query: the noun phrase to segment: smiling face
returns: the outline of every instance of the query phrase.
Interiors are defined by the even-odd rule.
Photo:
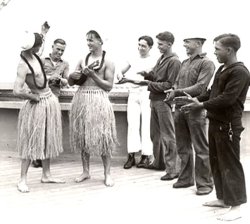
[[[58,43],[57,43],[53,45],[52,48],[52,52],[51,54],[54,59],[59,60],[61,59],[61,57],[63,54],[65,50],[65,48],[66,46],[62,44]]]
[[[184,44],[183,46],[185,47],[187,55],[193,55],[196,51],[199,46],[199,45],[196,39],[186,39],[185,41],[184,39]]]
[[[165,54],[167,51],[168,53],[168,51],[172,45],[173,44],[167,41],[158,39],[157,44],[158,44],[158,48],[160,52],[160,53]]]
[[[147,56],[151,48],[148,44],[146,40],[142,39],[138,42],[138,50],[141,57],[143,57]]]
[[[90,52],[92,52],[98,49],[99,49],[102,44],[102,41],[93,34],[88,34],[87,37],[87,45],[88,47]]]

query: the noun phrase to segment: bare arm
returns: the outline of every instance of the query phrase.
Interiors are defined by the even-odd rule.
[[[40,48],[38,53],[36,54],[40,57],[41,56],[44,50],[45,38],[46,35],[49,30],[50,27],[48,27],[44,24],[46,23],[44,23],[41,28],[41,34],[40,35],[42,36],[43,42],[41,48]]]
[[[127,62],[126,66],[121,69],[121,73],[124,75],[130,68],[132,66],[128,63]]]
[[[117,78],[119,81],[125,77],[124,73],[125,74],[130,68],[132,66],[128,63],[126,63],[126,66],[125,66],[120,70],[118,74],[116,74]]]
[[[82,69],[81,64],[82,64],[82,60],[80,60],[77,65],[75,71],[73,73],[69,74],[68,79],[68,84],[71,86],[73,86],[75,82],[73,81],[75,80],[79,80],[81,76]]]
[[[34,94],[26,89],[24,87],[27,71],[27,66],[21,61],[18,66],[17,71],[17,76],[14,84],[13,93],[16,96],[23,99],[28,99],[37,102],[41,99],[40,98],[38,94]]]
[[[68,84],[69,68],[69,64],[67,62],[66,64],[63,71],[62,72],[61,83],[64,87],[65,86]]]

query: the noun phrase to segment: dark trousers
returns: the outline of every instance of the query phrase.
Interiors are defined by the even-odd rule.
[[[174,122],[171,107],[167,104],[161,100],[157,101],[151,101],[151,112],[150,133],[151,139],[153,143],[153,152],[155,159],[152,165],[157,169],[163,170],[166,169],[166,172],[176,174],[176,165],[177,155],[176,146],[175,133]]]
[[[243,129],[241,125],[236,126],[232,127],[233,131],[233,135],[231,141],[228,134],[229,128],[229,124],[225,124],[219,123],[215,121],[210,121],[209,130],[209,140],[210,160],[215,186],[217,198],[223,200],[226,205],[235,206],[239,205],[247,201],[246,192],[245,180],[244,173],[242,165],[240,161],[240,136]]]
[[[194,111],[187,114],[177,109],[175,112],[175,121],[176,135],[177,151],[181,161],[181,170],[179,175],[178,182],[190,184],[196,183],[196,188],[204,187],[208,187],[213,188],[213,183],[209,159],[209,153],[207,135],[207,121],[206,117],[205,110]],[[193,150],[195,153],[195,157],[194,159]]]

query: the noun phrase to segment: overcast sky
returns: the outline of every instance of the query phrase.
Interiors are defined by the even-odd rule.
[[[44,21],[48,21],[51,27],[46,39],[45,49],[44,54],[50,53],[52,41],[59,37],[66,40],[67,46],[64,57],[70,64],[70,70],[74,70],[77,61],[87,53],[85,38],[85,33],[91,29],[97,30],[104,40],[104,48],[111,53],[117,61],[121,61],[126,58],[135,53],[137,49],[137,41],[138,37],[145,34],[150,35],[154,38],[160,32],[168,30],[174,34],[176,39],[173,49],[179,56],[182,61],[186,57],[183,45],[183,37],[198,35],[207,38],[207,40],[204,46],[204,51],[208,52],[209,57],[216,62],[213,52],[213,38],[218,35],[225,32],[229,32],[238,34],[242,41],[242,47],[239,52],[239,60],[243,61],[250,69],[250,61],[249,57],[250,45],[250,30],[247,25],[250,20],[249,8],[247,4],[248,0],[211,0],[207,1],[197,0],[175,0],[171,1],[165,0],[96,0],[92,1],[78,0],[11,0],[9,4],[0,11],[0,25],[1,29],[0,42],[0,82],[13,82],[16,75],[16,69],[19,58],[21,44],[20,39],[21,34],[26,30],[39,32],[41,25]],[[153,53],[158,54],[157,46],[155,43]]]

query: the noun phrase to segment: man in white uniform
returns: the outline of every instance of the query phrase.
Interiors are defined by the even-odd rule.
[[[150,137],[150,108],[149,91],[147,91],[147,83],[141,75],[136,73],[144,71],[149,71],[153,68],[156,63],[156,61],[149,53],[153,45],[153,39],[149,36],[141,36],[138,40],[138,45],[139,57],[134,58],[131,62],[128,62],[127,66],[123,68],[118,76],[119,83],[124,85],[124,87],[129,88],[129,92],[127,114],[128,128],[127,141],[128,159],[124,166],[124,169],[128,169],[135,165],[135,153],[141,151],[141,157],[140,161],[137,165],[138,168],[143,168],[150,163],[153,154],[152,147],[152,143]]]

